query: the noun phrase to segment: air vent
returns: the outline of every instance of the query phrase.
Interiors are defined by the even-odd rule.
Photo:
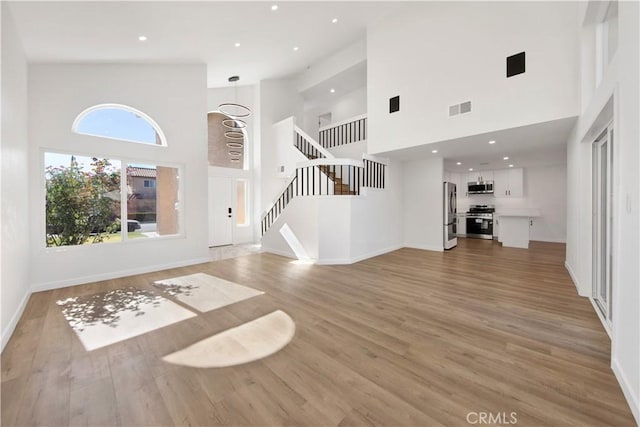
[[[464,114],[471,112],[471,101],[466,101],[459,104],[457,104],[449,106],[449,117]]]

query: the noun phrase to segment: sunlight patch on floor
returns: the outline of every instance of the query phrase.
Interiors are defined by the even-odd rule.
[[[183,349],[163,357],[164,361],[173,364],[198,368],[218,368],[238,365],[258,360],[274,354],[286,346],[292,339],[295,333],[295,324],[291,317],[280,309],[271,313],[233,328],[224,331],[195,343]]]
[[[57,301],[65,317],[87,351],[93,350],[125,340],[196,316],[196,314],[154,293],[133,287],[129,287],[85,296],[75,297]]]
[[[203,312],[214,310],[255,296],[262,295],[264,292],[244,286],[216,277],[203,273],[197,273],[190,275],[155,281],[153,285],[158,289],[183,303]]]

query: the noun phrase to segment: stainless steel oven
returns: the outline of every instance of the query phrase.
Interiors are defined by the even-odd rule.
[[[492,205],[471,205],[469,210],[466,215],[466,236],[471,238],[492,239],[493,237],[493,214],[495,210]]]

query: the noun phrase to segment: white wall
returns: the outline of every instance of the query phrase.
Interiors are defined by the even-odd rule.
[[[612,352],[612,366],[631,403],[637,423],[640,423],[640,286],[640,262],[640,233],[638,204],[640,193],[640,175],[638,169],[640,154],[639,146],[640,132],[638,119],[640,115],[639,100],[640,89],[638,81],[640,74],[639,60],[640,44],[640,5],[636,2],[619,2],[619,38],[618,57],[624,59],[626,65],[620,68],[619,77],[616,131],[617,138],[614,143],[619,148],[617,185],[619,196],[616,201],[616,214],[613,225],[618,224],[615,232],[617,260],[614,267],[614,318]]]
[[[403,190],[404,205],[402,218],[403,222],[404,246],[408,247],[438,251],[443,251],[443,202],[443,184],[444,180],[443,159],[439,157],[414,160],[404,163]]]
[[[260,160],[259,183],[255,183],[260,186],[261,198],[258,211],[263,215],[284,189],[287,181],[278,173],[277,143],[276,134],[273,124],[294,115],[298,124],[302,121],[303,103],[302,97],[297,92],[293,81],[285,79],[262,80],[259,84],[259,107],[260,137],[259,146]]]
[[[368,83],[369,151],[374,154],[403,148],[578,115],[580,98],[579,69],[578,4],[572,2],[413,2],[396,15],[367,28],[367,79]],[[526,73],[506,79],[506,56],[526,51]],[[472,100],[472,113],[448,119],[448,105]],[[389,115],[389,98],[400,95],[400,111]]]
[[[367,113],[367,88],[364,86],[343,95],[323,97],[325,98],[311,102],[305,102],[304,121],[304,127],[301,126],[309,135],[318,141],[318,116],[331,112],[332,123],[336,123],[363,114]]]
[[[234,225],[233,234],[233,244],[239,244],[257,241],[259,234],[259,225],[256,219],[255,206],[259,205],[259,193],[256,189],[254,167],[256,139],[255,135],[259,132],[259,123],[256,119],[256,89],[254,85],[237,87],[211,88],[207,90],[207,112],[217,111],[220,104],[226,102],[236,102],[246,106],[253,112],[250,116],[242,119],[247,123],[245,143],[246,169],[239,169],[208,166],[208,177],[226,177],[234,179],[234,190],[236,180],[243,179],[248,181],[249,203],[247,210],[250,222],[248,226],[242,226]],[[235,202],[235,189],[233,195]]]
[[[306,254],[310,259],[318,259],[318,243],[319,237],[318,216],[318,202],[321,197],[295,197],[287,206],[272,225],[268,232],[262,238],[262,250],[291,258],[297,258],[292,248],[282,235],[280,231],[285,224],[288,225],[292,232],[300,243]]]
[[[403,225],[401,219],[403,215],[403,209],[405,202],[403,198],[403,163],[391,159],[385,170],[385,189],[365,188],[365,196],[355,199],[352,205],[351,227],[352,231],[351,250],[353,259],[365,258],[394,250],[403,246]]]
[[[295,83],[297,92],[302,92],[308,90],[332,77],[361,63],[367,59],[366,39],[361,39],[333,54],[328,57],[321,60],[311,66],[297,77]]]
[[[612,367],[638,422],[640,422],[639,396],[640,392],[640,308],[639,281],[640,235],[638,207],[639,193],[639,176],[638,169],[640,132],[638,126],[639,106],[638,66],[639,46],[640,9],[637,2],[619,2],[619,43],[617,53],[606,70],[599,87],[583,88],[582,113],[568,142],[568,205],[567,256],[566,263],[580,295],[591,296],[592,233],[591,214],[591,143],[610,114],[608,104],[613,95],[614,155],[613,208],[613,286]],[[588,58],[593,26],[587,21],[582,30],[583,42],[586,57],[583,62],[585,76],[592,72],[593,61]]]
[[[27,87],[27,65],[23,49],[15,25],[5,2],[1,3],[2,24],[2,86],[2,109],[1,148],[2,152],[1,179],[1,265],[0,310],[2,339],[0,349],[4,347],[14,329],[28,298],[30,285],[29,271],[35,266],[29,262],[29,236],[31,227],[28,221],[29,204],[28,199],[28,186],[30,179],[28,167]]]
[[[458,197],[457,212],[462,213],[467,212],[470,204],[494,204],[498,213],[501,209],[524,208],[538,209],[542,213],[540,217],[534,219],[530,232],[531,240],[554,242],[565,242],[567,231],[567,167],[563,164],[523,168],[524,190],[524,198],[511,198],[495,197],[491,195],[472,195],[464,198],[466,180],[461,180],[461,186],[458,190]]]
[[[93,281],[101,278],[123,276],[142,271],[155,270],[207,260],[207,205],[207,110],[206,69],[204,65],[71,65],[31,65],[29,72],[29,128],[30,150],[29,171],[32,178],[29,185],[30,211],[29,215],[31,256],[32,278],[34,290]],[[44,191],[43,154],[45,150],[61,150],[66,152],[127,159],[141,163],[158,163],[182,167],[181,178],[183,196],[181,213],[184,225],[183,236],[176,238],[157,238],[118,243],[62,248],[45,248],[44,223]],[[71,125],[78,114],[89,107],[101,103],[120,103],[139,109],[155,120],[163,130],[167,139],[168,147],[123,142],[71,133]]]

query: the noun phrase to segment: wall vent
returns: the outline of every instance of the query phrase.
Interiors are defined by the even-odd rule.
[[[471,112],[471,101],[466,101],[459,104],[457,104],[449,106],[449,117],[469,113]]]

